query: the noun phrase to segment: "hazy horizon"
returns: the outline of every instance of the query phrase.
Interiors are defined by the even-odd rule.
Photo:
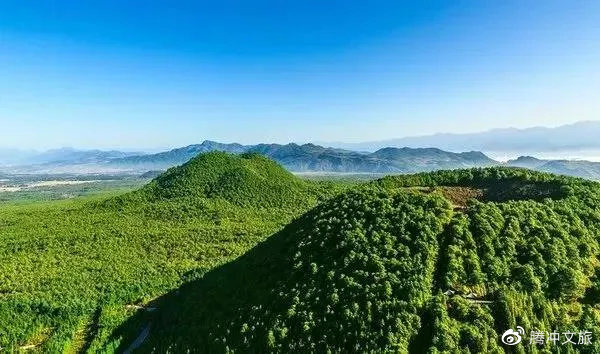
[[[370,141],[359,140],[355,141],[319,141],[315,140],[307,141],[256,141],[247,143],[243,143],[239,141],[225,141],[219,140],[209,137],[200,137],[196,141],[176,143],[170,146],[154,147],[110,146],[84,146],[70,145],[52,146],[45,148],[38,148],[23,146],[7,146],[0,144],[0,149],[5,150],[12,150],[36,152],[65,149],[84,150],[100,150],[105,151],[116,150],[126,152],[155,153],[196,144],[200,144],[205,141],[215,141],[221,143],[237,143],[245,145],[266,144],[287,144],[291,143],[302,144],[310,143],[327,147],[338,147],[339,144],[357,144],[373,142],[383,142],[407,138],[434,137],[438,135],[452,135],[477,134],[503,130],[515,130],[520,131],[539,128],[557,128],[591,122],[596,122],[600,123],[600,120],[588,120],[552,126],[531,126],[522,128],[518,128],[513,126],[505,127],[496,127],[487,130],[461,133],[451,132],[435,132],[428,134],[409,136],[398,136]],[[600,161],[600,148],[595,149],[571,149],[562,149],[557,151],[543,150],[536,152],[542,158],[561,158],[572,159],[589,158],[595,161]],[[486,151],[490,156],[502,161],[514,158],[520,156],[524,156],[517,150],[513,151]],[[573,152],[581,151],[584,154],[579,155]]]

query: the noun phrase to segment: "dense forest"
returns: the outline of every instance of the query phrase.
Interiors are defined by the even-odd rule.
[[[4,205],[0,207],[0,347],[5,349],[35,348],[44,352],[85,351],[97,352],[100,342],[108,352],[116,349],[120,340],[108,339],[116,326],[150,300],[242,254],[303,212],[345,187],[347,183],[313,182],[300,180],[273,162],[257,155],[232,156],[224,153],[213,153],[201,156],[181,167],[174,168],[138,191],[108,198],[97,196],[89,198],[29,204]],[[274,197],[268,201],[263,198],[269,194]],[[176,193],[177,188],[186,193]]]
[[[600,231],[600,185],[594,182],[519,169],[495,167],[392,176],[366,183],[301,180],[268,159],[256,154],[212,153],[202,154],[180,167],[174,167],[137,191],[113,197],[0,207],[0,346],[9,350],[32,349],[47,352],[121,352],[132,348],[139,352],[352,352],[471,353],[600,352],[600,282],[597,277]],[[552,343],[530,344],[529,331],[591,332],[591,344]],[[500,340],[505,331],[519,326],[527,330],[521,343],[509,347]],[[145,333],[139,347],[131,345]]]

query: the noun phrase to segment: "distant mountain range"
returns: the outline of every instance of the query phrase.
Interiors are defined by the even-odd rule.
[[[544,127],[536,127],[524,129],[509,128],[503,129],[496,129],[478,133],[460,134],[452,134],[446,133],[386,140],[355,143],[321,143],[322,145],[358,151],[374,151],[386,147],[435,147],[449,151],[482,151],[486,153],[498,152],[511,153],[517,152],[521,154],[536,152],[592,150],[600,151],[600,121],[584,121],[552,128]]]
[[[137,156],[141,154],[140,152],[125,152],[113,150],[109,151],[97,150],[78,150],[71,148],[62,148],[47,151],[43,153],[34,156],[30,159],[34,164],[53,163],[74,163],[78,164],[93,163],[103,163],[108,162],[114,159],[123,158],[129,156]]]
[[[207,140],[202,143],[153,154],[146,154],[116,151],[88,150],[84,151],[67,148],[38,153],[14,153],[12,164],[6,162],[10,153],[0,154],[0,158],[4,158],[4,167],[0,168],[1,173],[131,173],[155,176],[158,172],[183,163],[202,153],[213,151],[223,151],[236,154],[247,153],[256,153],[264,155],[276,161],[289,170],[295,172],[336,173],[378,173],[383,174],[424,172],[442,169],[453,169],[501,165],[527,168],[552,173],[600,180],[600,162],[541,159],[529,156],[524,156],[505,162],[496,161],[480,151],[452,152],[437,148],[385,147],[372,152],[355,151],[321,146],[313,144],[269,144],[243,145],[235,143],[226,144]],[[19,160],[20,164],[15,164],[13,160]]]
[[[125,157],[111,160],[109,165],[116,169],[143,170],[162,170],[181,164],[202,153],[213,151],[224,151],[237,154],[250,152],[262,154],[278,162],[290,171],[299,172],[365,173],[412,173],[444,169],[451,169],[503,165],[527,168],[552,173],[600,180],[600,163],[587,161],[551,160],[544,160],[526,156],[503,163],[492,159],[481,152],[476,151],[457,153],[445,151],[437,148],[402,148],[386,147],[371,153],[359,152],[334,148],[328,148],[313,144],[300,145],[292,143],[283,145],[277,144],[262,144],[254,145],[226,144],[210,141],[155,154]]]
[[[408,148],[384,148],[372,153],[363,153],[308,144],[300,145],[292,143],[283,145],[275,144],[242,145],[238,144],[224,144],[211,141],[204,141],[203,143],[156,154],[115,159],[110,162],[111,166],[129,169],[148,170],[165,169],[185,162],[201,153],[212,151],[224,151],[237,154],[242,153],[258,153],[266,156],[283,165],[286,169],[296,172],[328,172],[347,173],[358,172],[381,173],[410,173],[440,169],[448,169],[491,166],[498,163],[479,152],[452,153],[435,148],[412,149]]]
[[[600,180],[600,163],[587,161],[575,160],[545,160],[527,156],[522,156],[516,159],[507,161],[507,165],[517,167],[521,167],[544,172],[579,177],[596,180]]]
[[[99,163],[106,163],[114,159],[130,156],[139,156],[142,152],[125,152],[113,150],[109,151],[99,150],[79,150],[72,148],[61,148],[59,149],[53,149],[42,152],[30,151],[26,151],[15,149],[0,149],[0,165],[32,165],[55,164],[76,164]]]

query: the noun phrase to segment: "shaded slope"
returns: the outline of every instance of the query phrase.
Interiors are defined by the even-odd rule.
[[[132,313],[131,306],[161,295],[242,254],[315,205],[318,199],[334,193],[337,187],[299,180],[275,163],[261,156],[211,153],[199,157],[158,177],[140,190],[115,197],[99,197],[30,205],[3,206],[0,211],[0,346],[9,352],[18,352],[20,347],[34,346],[39,352],[58,353],[71,345],[74,350],[90,347],[89,352],[99,352],[98,347],[113,348],[118,342],[105,343],[113,329]]]
[[[154,322],[155,329],[142,351],[153,348],[159,351],[223,351],[227,348],[243,352],[327,350],[360,351],[390,348],[401,351],[406,350],[409,339],[419,328],[418,310],[429,296],[437,250],[437,238],[450,214],[449,204],[440,197],[387,193],[377,189],[367,189],[348,193],[332,200],[306,214],[237,260],[209,273],[200,281],[186,285],[177,292],[159,302],[162,316]]]
[[[551,331],[590,330],[596,338],[600,333],[600,286],[597,279],[600,229],[600,189],[597,183],[519,169],[492,168],[427,173],[410,176],[389,177],[348,192],[313,209],[238,259],[209,273],[159,301],[160,314],[152,319],[154,328],[142,351],[170,351],[307,352],[385,352],[454,352],[467,349],[472,353],[501,353],[509,350],[498,341],[504,331],[519,325],[531,330]],[[454,212],[442,192],[423,193],[418,187],[456,186],[486,190],[480,201],[471,200],[461,212]],[[599,344],[584,347],[568,345],[559,348],[578,352],[598,352]],[[537,352],[525,342],[515,348],[522,352]],[[558,347],[544,346],[549,351],[556,351]]]

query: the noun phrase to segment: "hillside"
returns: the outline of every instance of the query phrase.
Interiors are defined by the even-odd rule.
[[[181,198],[191,199],[206,198],[214,199],[219,198],[240,206],[263,207],[280,207],[292,205],[304,205],[308,202],[312,202],[309,193],[310,186],[307,182],[296,177],[276,163],[259,154],[247,153],[236,155],[215,151],[199,155],[181,166],[172,168],[152,181],[139,192],[151,200]]]
[[[225,153],[209,153],[171,170],[139,190],[117,196],[87,198],[45,203],[6,205],[0,207],[0,349],[10,352],[29,350],[52,353],[67,352],[113,352],[122,340],[113,336],[114,330],[148,301],[199,277],[207,271],[239,256],[324,199],[347,187],[343,185],[300,180],[266,158],[250,154],[238,156]]]
[[[140,351],[181,352],[203,348],[210,351],[263,352],[428,352],[451,352],[468,349],[471,353],[501,353],[510,349],[498,340],[504,332],[519,325],[529,330],[590,330],[595,338],[600,334],[600,287],[596,275],[600,245],[600,188],[596,183],[515,169],[492,168],[426,173],[412,176],[390,177],[354,189],[311,210],[233,262],[213,270],[201,278],[154,302],[161,310],[154,314],[143,313],[136,321],[150,321],[155,325]],[[581,352],[598,352],[600,342],[589,346],[565,345],[559,349]],[[526,339],[514,349],[532,353]],[[556,351],[558,347],[544,344],[545,350]],[[470,196],[460,202],[457,193]]]

